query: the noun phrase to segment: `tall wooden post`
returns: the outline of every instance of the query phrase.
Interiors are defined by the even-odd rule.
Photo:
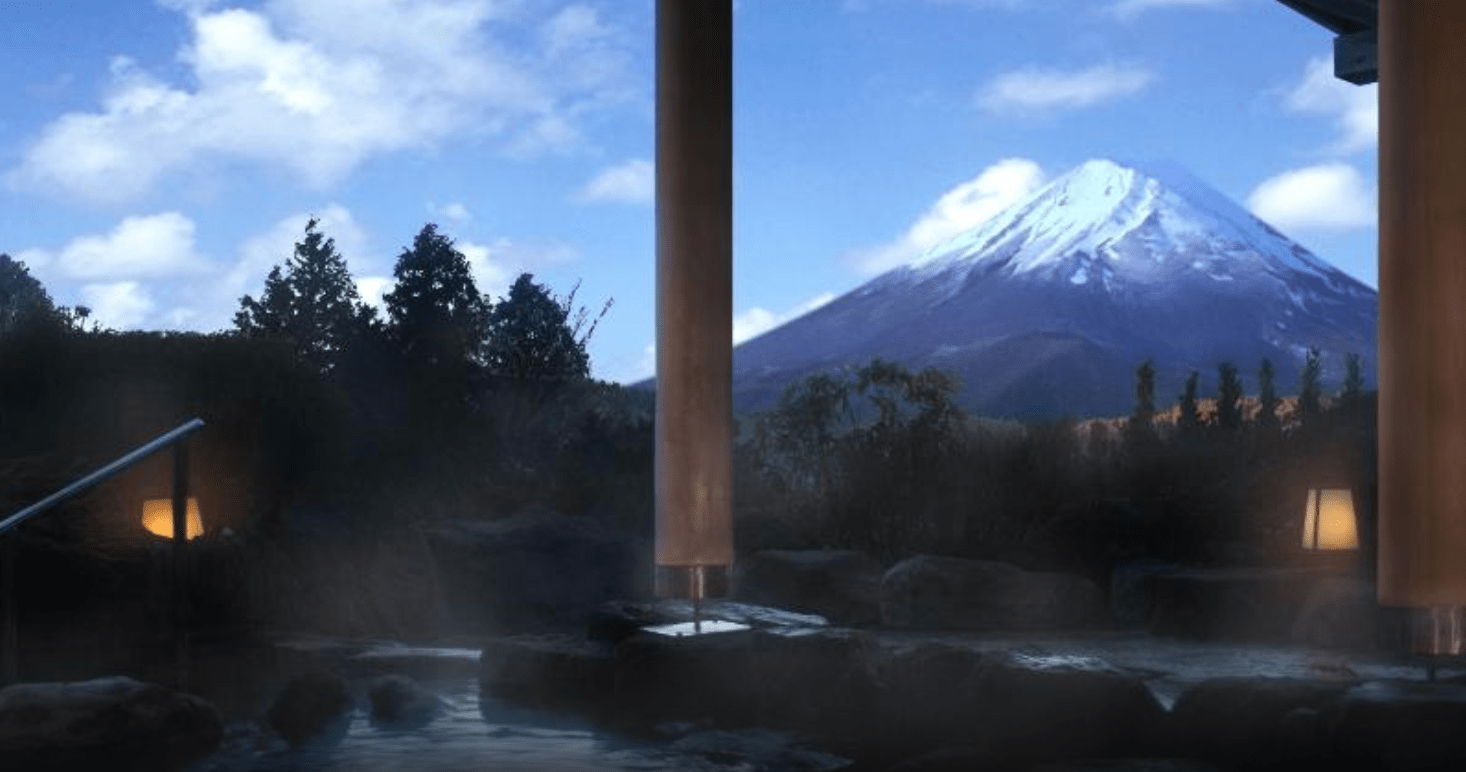
[[[1382,605],[1412,607],[1416,616],[1414,647],[1423,654],[1460,654],[1463,650],[1466,613],[1466,77],[1466,48],[1459,39],[1466,27],[1466,3],[1458,0],[1380,0],[1378,22],[1380,154],[1379,161],[1380,314],[1379,319],[1379,442],[1378,597]]]
[[[732,488],[732,0],[658,0],[656,7],[656,99],[657,383],[655,465],[656,511],[656,588],[659,596],[693,598],[724,594],[733,557],[731,510]]]
[[[180,691],[187,691],[188,671],[187,564],[188,534],[186,513],[189,485],[189,458],[186,438],[177,441],[174,446],[172,506],[172,539],[171,604],[176,672],[175,676],[176,688]]]

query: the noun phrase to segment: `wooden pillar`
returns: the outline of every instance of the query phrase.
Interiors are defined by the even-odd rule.
[[[1466,44],[1466,3],[1459,0],[1380,0],[1378,29],[1380,126],[1379,191],[1379,443],[1378,598],[1383,605],[1413,607],[1417,619],[1415,648],[1424,654],[1461,653],[1466,606],[1466,77]]]
[[[731,511],[732,487],[732,0],[658,0],[656,7],[656,103],[657,383],[655,462],[656,522],[656,590],[660,596],[692,598],[724,594],[733,555]]]

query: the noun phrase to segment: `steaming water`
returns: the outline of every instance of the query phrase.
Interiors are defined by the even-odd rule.
[[[574,715],[527,708],[480,693],[476,679],[423,682],[443,699],[447,709],[431,723],[419,729],[395,731],[376,728],[358,707],[347,734],[337,745],[290,750],[277,738],[251,724],[233,724],[220,753],[190,768],[189,772],[451,772],[490,770],[497,772],[652,772],[681,770],[731,772],[822,772],[846,766],[845,759],[800,747],[792,736],[767,730],[732,732],[696,731],[664,739],[635,738],[604,729]]]

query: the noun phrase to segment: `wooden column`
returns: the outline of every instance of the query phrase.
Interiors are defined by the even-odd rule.
[[[732,467],[731,339],[732,309],[732,0],[658,0],[656,7],[656,103],[657,375],[655,464],[657,593],[662,596],[696,598],[722,594],[733,558],[731,511]]]
[[[1428,653],[1460,653],[1466,596],[1466,77],[1466,2],[1455,0],[1381,0],[1379,7],[1379,241],[1379,445],[1378,598],[1383,605],[1417,608],[1416,649]]]

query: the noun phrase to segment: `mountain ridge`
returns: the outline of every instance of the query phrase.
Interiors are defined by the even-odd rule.
[[[1301,246],[1174,163],[1125,164],[1094,158],[1059,176],[990,219],[808,313],[738,346],[734,353],[734,404],[742,411],[768,408],[786,384],[821,370],[853,366],[878,356],[916,368],[936,366],[955,371],[964,381],[959,401],[971,411],[997,417],[1035,418],[1078,417],[1125,414],[1134,403],[1134,369],[1147,358],[1156,364],[1158,406],[1170,401],[1191,369],[1201,372],[1205,393],[1220,361],[1236,365],[1250,394],[1257,389],[1252,375],[1264,357],[1273,361],[1279,394],[1291,393],[1309,346],[1323,350],[1325,385],[1341,377],[1344,352],[1375,358],[1378,294]]]

